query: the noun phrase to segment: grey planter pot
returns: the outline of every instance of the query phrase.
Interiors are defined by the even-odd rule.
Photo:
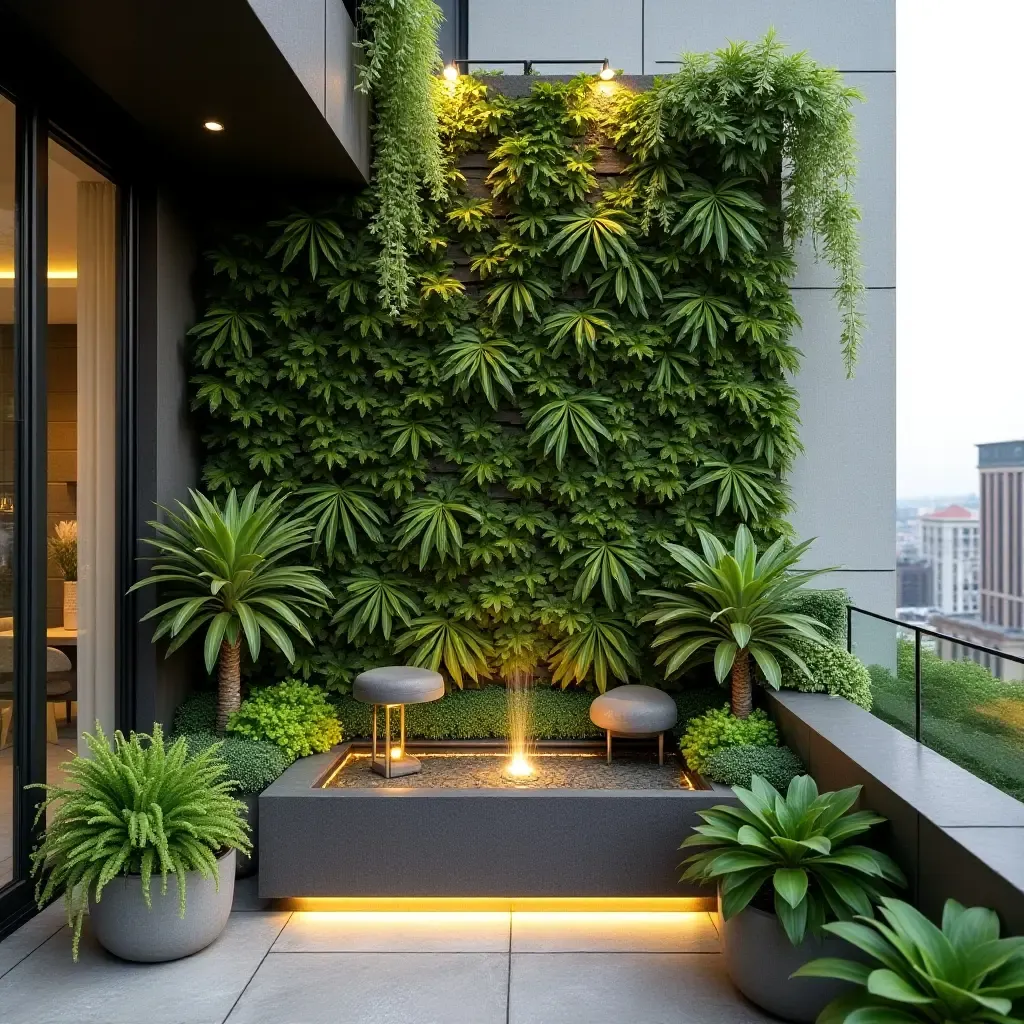
[[[169,875],[166,895],[161,895],[159,875],[154,874],[150,889],[152,908],[148,910],[143,900],[140,877],[136,875],[116,878],[105,886],[99,903],[90,896],[89,913],[93,933],[104,948],[122,959],[141,962],[160,962],[178,959],[199,951],[215,940],[226,926],[232,905],[237,851],[231,850],[219,858],[219,892],[213,878],[205,879],[197,872],[187,872],[186,877],[187,906],[184,919],[179,917],[177,879]]]
[[[809,961],[821,957],[836,957],[846,959],[862,959],[848,943],[835,937],[818,938],[808,935],[799,947],[792,946],[776,916],[749,906],[727,922],[718,913],[725,965],[733,983],[748,1000],[784,1020],[804,1024],[813,1024],[821,1010],[833,999],[852,987],[847,983],[827,979],[791,978],[792,973]]]
[[[246,804],[246,819],[250,828],[250,838],[252,845],[252,853],[248,856],[236,850],[237,861],[236,870],[236,876],[240,878],[250,877],[258,871],[258,830],[259,794],[243,794],[238,794],[238,798]]]

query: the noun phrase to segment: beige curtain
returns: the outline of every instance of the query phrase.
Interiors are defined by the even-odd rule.
[[[78,629],[78,698],[79,752],[86,753],[80,734],[99,721],[109,736],[114,726],[115,567],[116,291],[116,188],[109,182],[79,182],[77,201],[77,291],[78,461],[77,510],[79,538]]]

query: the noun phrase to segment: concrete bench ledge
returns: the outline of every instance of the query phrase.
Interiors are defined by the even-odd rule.
[[[967,905],[986,905],[998,911],[1008,931],[1024,935],[1024,805],[845,699],[787,691],[767,694],[767,704],[788,745],[797,752],[824,791],[858,784],[864,787],[860,804],[888,817],[890,850],[910,877],[910,896],[929,916],[938,919],[945,899],[952,897]]]

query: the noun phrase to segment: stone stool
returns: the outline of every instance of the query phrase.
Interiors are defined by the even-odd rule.
[[[417,773],[422,770],[421,761],[405,752],[405,705],[435,701],[444,695],[444,681],[439,673],[423,668],[400,666],[389,666],[366,671],[356,677],[353,687],[353,696],[356,700],[373,705],[372,747],[371,769],[389,779]],[[377,757],[377,720],[379,707],[384,707],[384,721],[385,748],[383,761]],[[397,706],[400,710],[400,738],[398,747],[393,751],[391,740],[391,710]]]
[[[664,733],[675,726],[678,712],[675,701],[666,692],[644,685],[623,685],[608,691],[595,699],[590,706],[590,717],[593,723],[606,732],[607,752],[607,764],[612,762],[612,735],[639,737],[657,735],[659,764],[664,765]]]

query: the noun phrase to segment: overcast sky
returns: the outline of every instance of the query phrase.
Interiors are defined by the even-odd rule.
[[[1024,438],[1024,245],[1024,201],[1021,188],[1022,102],[1024,3],[1020,0],[897,0],[898,234],[897,280],[898,428],[898,494],[900,498],[977,492],[976,443]]]

